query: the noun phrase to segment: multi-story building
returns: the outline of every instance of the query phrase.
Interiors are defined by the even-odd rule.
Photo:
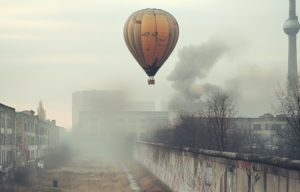
[[[125,111],[154,111],[156,110],[155,101],[126,101],[124,105],[125,105],[124,108]]]
[[[167,101],[161,101],[160,104],[160,111],[168,111],[169,109],[169,102]]]
[[[260,138],[262,137],[268,141],[269,145],[274,146],[278,141],[278,137],[276,132],[279,130],[283,130],[285,125],[285,123],[281,121],[276,120],[276,119],[273,115],[269,114],[265,114],[256,118],[252,118],[251,127],[251,128],[253,135],[254,138]]]
[[[58,149],[62,143],[63,140],[66,136],[66,129],[62,127],[57,126],[55,120],[50,121],[49,119],[48,121],[47,121],[50,127],[49,128],[49,144],[50,150]]]
[[[0,103],[0,111],[1,115],[0,122],[1,131],[0,142],[0,180],[13,176],[14,172],[14,168],[18,168],[22,166],[34,166],[39,164],[41,165],[43,159],[49,155],[49,149],[58,148],[62,141],[62,137],[66,137],[66,131],[64,128],[56,126],[55,121],[50,122],[42,120],[36,115],[34,111],[29,111],[15,112],[15,109],[7,106]],[[32,163],[37,161],[39,163]]]
[[[40,120],[38,116],[33,114],[36,112],[32,111],[24,111],[16,113],[16,147],[17,151],[16,160],[17,167],[24,166],[28,163],[35,161],[37,159],[42,159],[47,156],[48,152],[49,144],[49,129],[50,125],[46,121]]]
[[[151,131],[157,128],[168,124],[168,112],[162,112],[124,111],[115,112],[111,111],[81,111],[79,114],[79,132],[82,138],[88,139],[105,140],[115,139],[119,133],[126,134],[134,134],[135,138],[139,139],[144,136],[147,132]]]
[[[0,123],[1,127],[1,133],[0,142],[1,146],[0,151],[0,172],[9,173],[10,173],[15,166],[14,160],[15,156],[15,132],[16,134],[15,125],[15,109],[7,106],[0,103],[1,113]]]
[[[72,128],[75,132],[78,126],[79,116],[79,111],[122,111],[124,108],[124,96],[123,92],[119,91],[106,91],[93,90],[89,91],[78,91],[73,93],[72,96]]]

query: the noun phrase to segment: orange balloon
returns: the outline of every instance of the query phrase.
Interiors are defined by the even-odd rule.
[[[160,9],[151,9],[147,8],[149,9],[144,9],[134,12],[127,20],[124,27],[124,37],[128,48],[133,56],[149,77],[148,84],[154,84],[154,77],[157,72],[169,57],[176,45],[178,39],[179,33],[179,29],[178,24],[175,18],[169,13]]]

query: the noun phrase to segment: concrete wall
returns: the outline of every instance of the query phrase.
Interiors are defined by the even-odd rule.
[[[300,161],[285,158],[271,157],[263,157],[258,155],[213,151],[191,148],[182,148],[160,144],[156,144],[136,141],[134,144],[134,158],[145,166],[149,170],[174,191],[187,192],[286,192],[296,192],[300,191]]]

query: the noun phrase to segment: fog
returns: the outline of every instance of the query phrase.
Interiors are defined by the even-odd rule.
[[[281,28],[288,15],[288,2],[267,0],[263,2],[258,0],[243,2],[236,0],[197,1],[191,0],[178,2],[170,1],[139,1],[133,0],[123,1],[117,0],[109,1],[72,1],[68,0],[58,1],[12,1],[2,0],[0,8],[0,29],[1,97],[1,102],[18,110],[27,110],[36,108],[38,101],[42,100],[49,118],[56,119],[58,124],[72,130],[72,107],[71,94],[76,91],[89,90],[122,90],[129,100],[142,100],[159,102],[171,100],[179,92],[170,85],[174,82],[166,79],[174,69],[175,64],[182,61],[177,56],[180,50],[192,45],[196,47],[211,42],[217,36],[228,49],[212,66],[203,67],[202,73],[207,76],[194,83],[203,85],[207,84],[216,85],[226,90],[235,83],[231,81],[230,85],[226,85],[231,79],[240,78],[239,74],[248,75],[250,82],[244,78],[238,89],[245,92],[240,93],[240,105],[242,114],[249,116],[256,116],[269,109],[269,97],[264,95],[260,100],[257,90],[251,93],[250,89],[262,89],[269,88],[263,94],[268,93],[273,82],[282,81],[287,73],[287,37]],[[173,52],[165,64],[156,75],[156,86],[147,86],[147,76],[136,62],[127,48],[123,36],[123,25],[130,14],[138,9],[149,8],[160,8],[169,12],[175,17],[178,22],[180,31],[178,43]],[[256,71],[254,82],[259,82],[267,85],[255,87],[251,75],[242,69],[252,70]],[[260,108],[254,108],[248,102],[257,103]],[[265,77],[270,78],[275,77],[267,83]]]
[[[128,165],[137,163],[132,159],[134,140],[157,142],[156,135],[164,142],[174,136],[174,130],[180,130],[178,138],[188,135],[194,139],[194,146],[187,147],[197,147],[196,140],[201,141],[209,138],[202,130],[200,134],[204,139],[200,140],[196,133],[197,129],[207,128],[212,131],[210,124],[206,127],[201,124],[191,126],[189,118],[195,118],[194,114],[190,112],[205,108],[205,100],[213,93],[222,91],[227,92],[237,105],[237,117],[243,117],[247,125],[238,130],[236,123],[224,132],[238,137],[238,142],[245,153],[249,151],[242,138],[253,130],[253,135],[248,135],[251,139],[251,149],[259,146],[274,155],[273,148],[283,153],[289,150],[276,146],[279,140],[274,130],[284,127],[283,123],[275,120],[268,124],[273,115],[267,115],[259,121],[249,123],[247,117],[256,118],[266,113],[273,113],[271,105],[278,105],[273,92],[278,83],[284,84],[288,69],[288,37],[284,32],[282,26],[288,17],[289,9],[288,1],[260,0],[245,1],[233,0],[198,1],[194,0],[177,1],[165,0],[142,1],[138,0],[113,0],[107,1],[85,0],[53,0],[49,1],[27,0],[1,0],[0,7],[0,102],[20,112],[34,110],[38,107],[38,102],[42,101],[44,110],[38,112],[47,115],[44,122],[53,123],[68,130],[56,138],[46,133],[44,141],[59,143],[59,147],[36,143],[35,136],[23,134],[22,124],[27,125],[23,120],[18,124],[22,140],[17,144],[22,147],[24,157],[16,153],[21,158],[41,165],[59,172],[59,167],[63,166],[71,169],[58,174],[63,179],[68,177],[67,186],[78,182],[71,179],[80,175],[76,166],[81,164],[83,174],[87,179],[86,186],[98,186],[89,183],[92,173],[110,167],[112,172],[107,180],[99,184],[118,180],[118,176],[127,173],[120,165],[130,159]],[[145,8],[155,8],[164,10],[173,15],[179,25],[179,36],[178,41],[171,55],[155,75],[155,85],[148,85],[148,77],[129,51],[124,40],[123,30],[125,22],[132,13]],[[157,38],[158,32],[156,23],[155,45],[167,46],[156,42],[170,42],[172,30],[164,31],[166,39]],[[112,158],[107,160],[109,166],[103,165],[97,154]],[[78,157],[87,154],[96,154],[95,158],[88,157],[77,164]],[[181,116],[183,120],[173,121],[179,111],[189,111]],[[8,131],[5,127],[0,140],[3,144]],[[1,147],[1,163],[5,157],[6,147]],[[126,175],[119,189],[129,184]],[[40,149],[49,153],[34,157]],[[91,161],[99,165],[96,169],[90,166]],[[17,148],[11,140],[11,152]],[[10,167],[14,168],[14,159],[10,159]],[[1,170],[7,169],[5,164],[1,164]],[[53,179],[51,173],[45,183]],[[295,9],[300,11],[300,2]],[[23,144],[23,135],[28,142]],[[105,174],[97,173],[100,179]],[[260,155],[266,155],[262,149]],[[17,132],[11,131],[10,136]],[[262,133],[267,133],[265,139]]]

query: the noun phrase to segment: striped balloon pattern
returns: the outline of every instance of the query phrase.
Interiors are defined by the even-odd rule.
[[[179,29],[178,24],[175,18],[169,13],[163,10],[159,9],[148,9],[150,8],[137,11],[130,15],[125,24],[124,29],[124,38],[128,48],[133,56],[149,77],[154,77],[157,72],[169,57],[175,47],[178,40],[179,33]]]

